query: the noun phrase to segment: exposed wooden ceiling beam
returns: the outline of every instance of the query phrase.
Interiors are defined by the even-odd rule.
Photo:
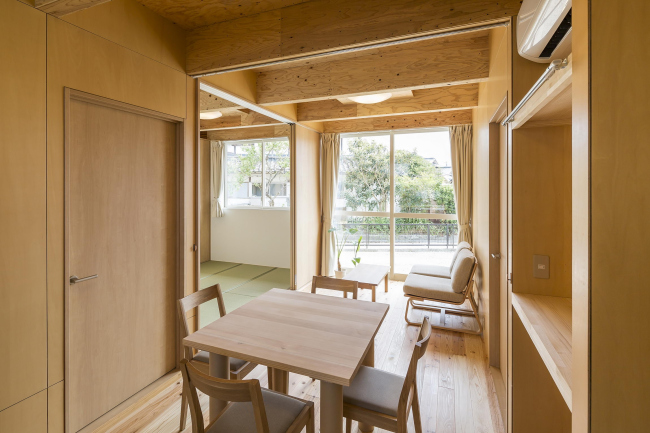
[[[242,140],[262,138],[288,137],[290,133],[290,126],[286,124],[281,124],[276,126],[267,126],[251,128],[225,129],[205,132],[208,140]]]
[[[200,93],[200,111],[210,111],[219,110],[227,108],[240,108],[234,103],[223,98],[218,97],[202,90],[198,93]]]
[[[484,31],[367,51],[366,55],[310,65],[284,69],[276,69],[259,72],[257,79],[257,103],[265,105],[313,101],[320,99],[375,93],[385,91],[429,88],[470,83],[486,80],[489,74],[489,53],[488,32]]]
[[[40,10],[49,14],[59,17],[110,1],[111,0],[35,0],[35,7]]]
[[[261,64],[339,50],[366,46],[382,42],[402,40],[406,38],[440,33],[505,20],[517,14],[520,8],[520,0],[364,0],[360,1],[340,0],[314,0],[199,28],[188,32],[187,39],[187,72],[191,75],[230,70],[235,67]]]
[[[415,114],[436,111],[444,111],[471,108],[478,106],[478,84],[463,85],[419,90],[414,90],[412,97],[392,99],[379,103],[373,104],[343,104],[335,99],[301,103],[297,105],[298,121],[325,121],[384,116],[400,114]]]
[[[324,122],[324,133],[330,133],[334,132],[341,133],[357,132],[380,131],[396,129],[403,129],[446,126],[472,123],[472,110],[463,110],[461,111],[450,111],[444,112],[394,116],[369,118],[346,120]]]
[[[246,128],[262,126],[282,124],[282,122],[271,118],[250,110],[243,109],[244,113],[239,115],[234,115],[224,116],[216,119],[208,120],[200,120],[200,130],[204,131],[229,128]]]

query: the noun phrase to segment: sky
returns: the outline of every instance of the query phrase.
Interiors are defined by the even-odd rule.
[[[446,129],[442,131],[436,131],[400,133],[395,133],[395,150],[405,150],[412,151],[416,149],[418,154],[426,158],[435,158],[440,167],[451,166],[451,158],[449,137],[449,133]],[[384,136],[374,136],[368,138],[389,147],[390,139],[389,134]]]

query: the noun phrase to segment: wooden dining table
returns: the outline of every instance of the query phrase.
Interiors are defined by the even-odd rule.
[[[320,432],[325,433],[343,433],[343,387],[350,385],[361,365],[374,366],[374,339],[389,309],[389,305],[336,297],[279,289],[273,289],[185,338],[182,342],[187,346],[210,353],[209,372],[214,377],[229,378],[229,357],[235,357],[273,368],[272,388],[278,391],[288,393],[286,385],[288,372],[296,373],[320,380]],[[210,417],[213,421],[227,403],[210,398]],[[372,426],[360,425],[361,430],[366,432],[372,431]]]

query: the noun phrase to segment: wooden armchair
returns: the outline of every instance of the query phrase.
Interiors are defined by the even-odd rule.
[[[311,293],[316,293],[317,288],[341,291],[343,292],[343,296],[347,298],[347,294],[351,293],[353,299],[357,299],[358,291],[358,282],[332,278],[328,277],[320,276],[313,276],[312,282]]]
[[[478,312],[478,307],[473,295],[474,277],[479,263],[469,248],[460,251],[452,267],[450,278],[435,277],[411,272],[407,277],[403,287],[404,295],[409,298],[405,310],[405,321],[410,325],[420,325],[408,319],[409,308],[440,312],[440,323],[431,325],[437,329],[442,329],[478,335],[482,333],[482,324]],[[446,325],[446,314],[474,317],[478,329],[458,328]],[[453,306],[462,306],[468,300],[472,310],[462,308],[457,308]],[[424,302],[433,302],[445,304],[451,304],[451,307],[428,304]]]
[[[258,379],[246,380],[228,380],[215,378],[203,373],[192,365],[190,361],[183,359],[181,363],[181,370],[183,377],[183,395],[189,400],[192,419],[192,433],[270,433],[299,433],[306,427],[307,433],[315,433],[314,403],[261,388]],[[198,389],[210,397],[229,402],[223,410],[207,428],[204,427],[204,419],[197,393]]]
[[[350,433],[352,420],[397,433],[407,433],[407,425],[409,414],[412,410],[416,433],[422,433],[420,411],[416,377],[418,361],[426,352],[431,333],[431,327],[427,318],[425,318],[419,332],[418,340],[414,347],[406,376],[401,376],[370,367],[361,366],[351,385],[343,389],[343,399],[344,403],[343,414],[346,419],[346,432]]]
[[[179,300],[178,305],[179,318],[181,322],[181,328],[182,338],[191,334],[189,325],[187,319],[187,312],[206,302],[216,299],[218,304],[219,312],[221,318],[227,313],[219,283],[210,287],[198,291]],[[235,358],[230,358],[230,378],[234,380],[241,380],[257,366],[257,364]],[[208,373],[209,357],[209,353],[201,351],[194,354],[193,349],[189,347],[184,347],[184,358],[188,360],[197,368],[205,373]],[[182,397],[181,409],[180,430],[182,431],[185,427],[187,411],[187,401],[184,393]],[[269,381],[272,377],[271,368],[268,368]]]

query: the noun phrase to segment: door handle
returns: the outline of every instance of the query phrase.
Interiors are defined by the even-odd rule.
[[[497,254],[491,254],[491,257],[494,259],[500,259],[501,257],[500,253],[495,253]]]
[[[94,275],[89,276],[82,278],[80,278],[75,275],[71,276],[69,282],[70,280],[70,284],[74,284],[97,278],[99,276],[96,274]]]

